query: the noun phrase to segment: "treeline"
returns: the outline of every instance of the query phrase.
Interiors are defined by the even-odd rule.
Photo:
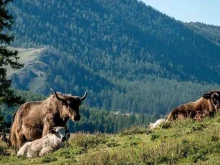
[[[81,120],[76,122],[71,121],[71,118],[68,122],[68,129],[72,132],[76,132],[81,131],[93,133],[95,132],[110,133],[115,133],[131,127],[134,126],[142,126],[147,127],[149,121],[155,121],[157,117],[161,117],[158,115],[154,116],[156,115],[136,114],[123,114],[119,112],[111,112],[104,110],[100,110],[92,108],[89,108],[85,106],[81,106],[80,109]],[[5,106],[1,105],[3,106],[0,106],[0,130],[1,130],[5,129],[5,125],[8,125],[9,128],[13,120],[13,115],[17,110],[20,107],[13,108],[9,108]],[[5,116],[4,121],[2,117],[2,116]],[[4,123],[6,120],[7,124]]]
[[[147,127],[148,123],[148,122],[156,120],[156,118],[160,117],[159,114],[149,115],[147,115],[143,113],[131,113],[111,112],[104,110],[100,110],[96,108],[91,108],[84,105],[83,104],[80,108],[80,110],[81,120],[76,122],[69,120],[68,124],[67,124],[70,131],[72,132],[83,131],[92,133],[96,132],[115,133],[127,128],[138,125]],[[10,127],[10,123],[12,123],[13,119],[13,115],[15,114],[19,107],[20,106],[13,107],[9,107],[1,104],[0,109],[0,130],[3,130],[3,126],[7,125],[8,126]],[[34,94],[30,92],[24,91],[16,91],[16,94],[23,97],[26,101],[38,101],[46,99],[47,97],[42,95]],[[6,125],[4,122],[5,120],[7,123]],[[1,117],[4,116],[4,119]]]
[[[80,121],[76,122],[69,121],[69,130],[72,132],[82,131],[94,133],[94,132],[98,132],[115,133],[131,127],[134,126],[142,126],[147,128],[148,122],[153,121],[158,117],[161,117],[158,115],[148,115],[141,113],[134,114],[130,113],[123,113],[125,114],[118,112],[111,112],[104,110],[99,110],[92,108],[93,109],[86,107],[82,107],[81,111],[82,115],[82,119]]]

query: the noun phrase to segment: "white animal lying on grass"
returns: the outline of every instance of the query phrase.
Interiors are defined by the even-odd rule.
[[[148,128],[150,129],[154,129],[158,127],[164,122],[165,122],[165,119],[158,119],[155,123],[151,123],[149,122]]]
[[[17,156],[24,156],[30,158],[35,157],[42,156],[48,153],[50,153],[64,146],[64,142],[68,140],[70,136],[70,135],[69,131],[64,127],[53,127],[50,131],[50,133],[39,139],[35,140],[34,141],[25,143],[19,150],[17,154]]]

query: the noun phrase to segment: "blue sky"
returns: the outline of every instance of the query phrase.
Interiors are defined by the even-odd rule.
[[[142,0],[142,1],[163,13],[175,18],[177,20],[179,20],[185,22],[202,22],[207,24],[220,26],[220,0]]]

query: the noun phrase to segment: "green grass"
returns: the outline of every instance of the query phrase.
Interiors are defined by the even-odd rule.
[[[22,164],[48,164],[63,165],[67,164],[92,165],[114,164],[129,165],[155,165],[159,164],[163,165],[170,164],[176,164],[189,165],[193,164],[210,165],[216,165],[220,164],[220,115],[218,115],[214,118],[207,118],[201,122],[197,122],[192,120],[187,120],[170,123],[167,123],[160,128],[150,131],[142,127],[135,127],[116,134],[101,134],[103,133],[90,134],[81,132],[72,134],[67,146],[55,152],[39,158],[29,159],[16,157],[16,155],[3,144],[5,143],[0,143],[0,148],[4,148],[10,155],[4,155],[0,156],[0,164]]]

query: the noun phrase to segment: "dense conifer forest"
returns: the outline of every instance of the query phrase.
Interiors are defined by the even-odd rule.
[[[64,93],[70,93],[74,95],[83,95],[84,91],[88,89],[88,96],[82,108],[84,119],[78,123],[77,127],[94,131],[99,130],[110,132],[114,132],[133,124],[142,124],[159,117],[164,116],[176,106],[186,102],[198,99],[205,92],[219,88],[220,71],[219,60],[220,51],[219,42],[219,27],[197,24],[185,24],[167,16],[140,1],[134,0],[76,0],[72,1],[54,0],[49,1],[39,0],[19,0],[10,4],[9,8],[14,18],[13,32],[15,39],[12,46],[18,49],[25,65],[21,70],[10,73],[14,89],[29,91],[42,97],[34,98],[30,96],[27,100],[43,99],[50,94],[49,87]],[[120,112],[120,120],[116,120],[116,112]],[[108,125],[108,121],[117,123]],[[76,130],[74,123],[71,129]],[[14,112],[16,107],[10,113]]]

